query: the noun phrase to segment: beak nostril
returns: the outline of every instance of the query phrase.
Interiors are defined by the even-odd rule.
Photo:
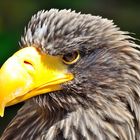
[[[32,67],[32,63],[29,62],[25,60],[24,63],[24,64],[31,65]]]
[[[23,61],[23,62],[26,68],[29,70],[33,71],[34,69],[34,67],[32,63],[26,60]]]

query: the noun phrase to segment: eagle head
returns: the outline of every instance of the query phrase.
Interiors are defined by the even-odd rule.
[[[0,97],[0,115],[3,116],[5,107],[24,101],[25,101],[25,105],[20,109],[15,117],[4,132],[1,140],[24,139],[29,139],[33,140],[38,139],[46,139],[51,140],[55,139],[76,140],[82,139],[87,140],[139,140],[140,134],[140,57],[139,46],[133,42],[134,39],[125,32],[121,31],[112,21],[98,16],[87,14],[76,13],[75,11],[52,9],[48,11],[41,11],[32,17],[21,39],[20,43],[21,49],[5,62],[0,71],[0,88],[1,92]]]

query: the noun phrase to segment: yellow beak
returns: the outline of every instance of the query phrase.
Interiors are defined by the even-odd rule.
[[[4,115],[4,110],[6,106],[14,105],[15,104],[23,101],[37,95],[47,93],[53,91],[61,90],[61,84],[65,82],[73,79],[73,75],[70,73],[68,73],[67,66],[63,64],[63,63],[60,56],[52,56],[45,54],[44,54],[39,51],[34,47],[26,47],[17,52],[10,58],[4,63],[0,70],[0,116],[3,117]]]

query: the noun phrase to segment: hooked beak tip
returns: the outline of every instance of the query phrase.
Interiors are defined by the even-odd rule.
[[[0,108],[0,117],[3,117],[4,115],[4,107],[2,105]]]

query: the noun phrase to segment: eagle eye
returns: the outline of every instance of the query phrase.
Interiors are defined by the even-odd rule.
[[[66,64],[73,64],[77,62],[80,56],[79,52],[77,51],[73,51],[75,52],[68,53],[63,55],[62,58],[63,62]]]

